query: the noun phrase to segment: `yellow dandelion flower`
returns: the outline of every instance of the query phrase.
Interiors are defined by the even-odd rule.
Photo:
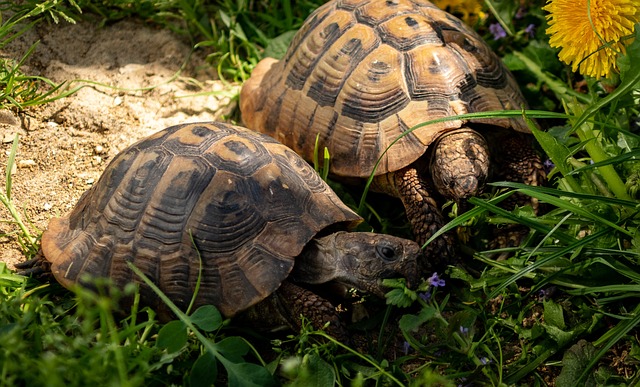
[[[572,66],[572,71],[578,71],[585,76],[598,77],[609,77],[613,71],[617,71],[616,58],[621,54],[625,54],[625,45],[630,43],[631,39],[622,41],[621,38],[633,33],[634,25],[640,21],[640,0],[549,0],[547,4],[543,9],[549,13],[546,17],[550,26],[545,32],[551,37],[549,42],[552,47],[561,47],[559,57],[561,61]]]
[[[474,26],[479,20],[483,20],[487,15],[483,12],[482,6],[483,2],[479,0],[432,0],[433,3],[439,8],[454,15],[464,21],[467,25]]]

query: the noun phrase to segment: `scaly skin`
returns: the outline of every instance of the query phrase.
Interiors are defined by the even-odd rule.
[[[531,137],[512,133],[510,136],[501,136],[489,137],[489,140],[501,144],[499,151],[494,152],[492,156],[492,163],[500,167],[494,168],[494,180],[518,182],[533,186],[541,186],[546,184],[547,179],[543,164],[539,154],[533,149]],[[517,205],[522,206],[530,204],[536,213],[542,210],[537,199],[525,195],[515,194],[504,203],[505,208],[510,209]]]
[[[426,161],[420,160],[408,167],[395,172],[391,178],[387,175],[378,176],[374,182],[374,189],[401,198],[415,238],[421,246],[446,223],[440,211],[436,196],[455,201],[461,213],[466,210],[468,198],[481,194],[492,170],[494,180],[502,180],[520,182],[534,186],[546,183],[546,176],[539,154],[534,150],[529,136],[522,135],[509,131],[487,130],[488,139],[473,129],[465,127],[445,134],[434,143],[428,168],[417,168]],[[449,264],[456,262],[456,256],[453,235],[446,234],[426,246],[420,270],[424,274],[430,267],[424,263]],[[492,248],[517,246],[528,233],[520,227],[510,227],[503,230],[495,230],[495,238],[491,243]],[[507,209],[530,204],[536,212],[540,209],[537,200],[524,195],[515,195],[501,205]],[[495,144],[491,153],[487,142]]]
[[[404,205],[407,217],[411,224],[414,237],[421,247],[432,235],[445,225],[445,222],[438,205],[427,189],[427,184],[415,168],[409,167],[394,173],[395,187]],[[455,259],[454,241],[451,234],[446,233],[429,244],[423,251],[425,258],[420,261],[420,272],[424,274],[430,271],[430,264],[452,263]]]
[[[296,331],[301,328],[300,315],[304,316],[316,330],[325,329],[332,336],[345,343],[349,342],[349,336],[334,305],[304,285],[313,285],[319,287],[330,284],[341,290],[352,288],[384,298],[385,290],[381,284],[383,279],[404,277],[409,287],[416,284],[418,279],[417,258],[420,253],[419,247],[415,242],[387,235],[362,232],[337,232],[326,236],[313,239],[297,259],[296,265],[290,275],[272,295],[240,315],[243,320],[257,326],[269,329],[287,326]]]
[[[325,329],[328,334],[334,337],[339,341],[345,343],[349,343],[349,336],[336,308],[327,300],[309,290],[296,285],[287,281],[285,281],[275,294],[279,301],[280,308],[279,312],[285,317],[291,327],[299,333],[301,326],[301,321],[300,316],[304,316],[312,325],[316,330]]]

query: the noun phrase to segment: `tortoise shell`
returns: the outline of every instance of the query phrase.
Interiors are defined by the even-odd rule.
[[[270,135],[293,149],[307,160],[312,160],[317,134],[320,147],[327,147],[331,155],[331,172],[339,176],[365,177],[370,175],[379,158],[376,175],[397,171],[418,159],[432,142],[445,131],[459,128],[466,123],[461,120],[446,121],[420,128],[404,136],[385,154],[385,148],[418,123],[465,113],[495,110],[519,109],[526,103],[512,75],[479,35],[454,16],[423,0],[340,0],[328,2],[311,14],[296,35],[282,61],[267,58],[260,62],[242,89],[240,102],[243,119],[247,127]],[[530,133],[522,118],[473,120],[521,132]]]
[[[346,207],[310,166],[294,152],[270,138],[242,128],[220,123],[200,123],[169,127],[135,144],[118,154],[110,163],[97,183],[81,197],[76,207],[67,216],[53,219],[42,236],[42,251],[56,279],[65,287],[84,280],[84,274],[94,277],[109,277],[118,286],[143,282],[126,266],[129,261],[139,268],[179,307],[186,309],[194,293],[200,270],[202,274],[195,305],[214,304],[226,316],[230,317],[260,301],[276,290],[289,273],[303,248],[318,232],[332,225],[347,225],[360,220],[359,216]],[[141,297],[144,303],[161,312],[165,307],[149,288],[141,286]]]

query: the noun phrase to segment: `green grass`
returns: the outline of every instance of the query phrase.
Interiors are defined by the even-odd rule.
[[[271,384],[328,386],[403,385],[546,385],[555,379],[558,385],[632,385],[639,382],[640,262],[638,204],[640,181],[638,118],[640,87],[640,38],[629,47],[615,91],[595,80],[585,82],[587,93],[578,93],[570,87],[579,80],[559,63],[544,34],[544,16],[534,4],[524,18],[514,18],[516,2],[489,2],[499,17],[475,26],[515,73],[533,108],[526,113],[549,128],[533,132],[552,163],[549,186],[536,188],[505,182],[494,183],[495,194],[472,199],[473,209],[451,220],[448,229],[470,224],[479,237],[489,225],[526,224],[532,231],[521,247],[509,249],[509,258],[499,261],[482,246],[464,246],[470,261],[441,273],[445,286],[424,285],[419,291],[406,290],[401,282],[389,282],[388,303],[398,307],[377,306],[380,311],[358,327],[381,340],[395,330],[407,343],[390,358],[383,339],[365,355],[310,327],[286,336],[267,337],[232,326],[233,322],[223,320],[215,308],[207,307],[186,314],[179,312],[177,320],[163,325],[149,308],[114,314],[118,296],[114,290],[95,294],[79,288],[71,293],[54,284],[41,284],[10,272],[0,263],[0,385],[208,385],[212,380],[233,385]],[[292,33],[318,3],[159,0],[83,1],[1,3],[3,15],[9,6],[15,13],[0,25],[0,48],[44,19],[65,24],[91,13],[107,24],[127,17],[140,17],[189,38],[226,82],[243,82],[263,55],[281,55]],[[21,58],[0,60],[0,105],[20,110],[66,96],[70,92],[46,79],[23,74],[20,68],[32,50]],[[37,252],[39,232],[32,230],[12,201],[11,176],[8,172],[0,201],[9,210],[17,239],[28,257]],[[358,206],[369,223],[384,232],[403,232],[407,227],[388,207],[387,200],[371,195]],[[528,207],[506,212],[497,204],[517,191],[539,198],[549,209],[537,217]],[[504,40],[493,41],[487,25],[498,20],[510,33]],[[361,193],[337,187],[344,200],[357,208]],[[534,37],[522,32],[531,22],[537,26]],[[483,114],[497,117],[506,113],[491,112]]]
[[[30,107],[47,103],[72,94],[78,89],[65,90],[62,84],[57,84],[43,77],[24,74],[20,68],[37,47],[37,42],[26,51],[21,58],[0,58],[0,108],[4,109],[9,108],[20,110]],[[28,30],[43,20],[49,19],[57,23],[61,21],[68,22],[73,22],[72,13],[79,10],[73,1],[68,2],[72,9],[67,8],[63,2],[55,0],[50,0],[42,2],[28,1],[18,3],[14,2],[0,2],[0,13],[2,17],[0,27],[0,49],[5,47]]]

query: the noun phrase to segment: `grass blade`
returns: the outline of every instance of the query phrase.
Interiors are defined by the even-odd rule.
[[[543,266],[547,265],[556,259],[570,253],[579,248],[590,244],[610,232],[610,229],[604,229],[577,241],[573,244],[560,249],[556,252],[547,256],[524,268],[504,281],[504,282],[495,288],[487,297],[488,299],[492,299],[498,296],[506,288],[521,278]]]
[[[6,183],[5,188],[5,192],[7,200],[11,201],[12,177],[12,171],[15,164],[15,156],[17,151],[19,139],[19,135],[17,132],[15,135],[7,162],[5,177],[5,181]]]

